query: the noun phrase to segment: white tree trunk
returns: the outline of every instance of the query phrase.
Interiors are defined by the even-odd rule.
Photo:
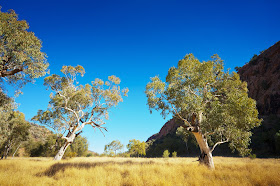
[[[199,158],[199,162],[204,165],[205,165],[211,169],[215,169],[214,163],[213,160],[212,153],[208,145],[207,140],[200,132],[191,132],[193,133],[200,148],[201,154]]]
[[[12,156],[14,158],[15,155],[21,145],[21,143],[20,143],[15,151]]]
[[[61,160],[65,152],[70,144],[72,144],[76,136],[75,131],[73,132],[68,136],[70,137],[66,137],[66,141],[62,147],[60,148],[58,152],[54,158],[54,160]]]

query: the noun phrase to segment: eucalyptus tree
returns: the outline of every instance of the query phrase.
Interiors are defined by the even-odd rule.
[[[4,141],[2,144],[2,150],[3,150],[1,159],[6,158],[11,150],[15,145],[19,145],[22,142],[27,140],[29,135],[29,130],[30,126],[29,122],[26,121],[25,118],[24,114],[18,111],[15,111],[11,109],[10,111],[5,113],[5,116],[2,112],[1,115],[1,122],[5,122],[6,128],[4,136]]]
[[[110,143],[106,145],[105,144],[104,151],[110,153],[112,151],[114,151],[115,156],[116,155],[118,150],[124,149],[122,148],[124,147],[119,140],[115,140]]]
[[[29,27],[28,23],[24,20],[18,20],[18,15],[12,10],[6,13],[0,11],[0,83],[6,82],[13,85],[16,84],[20,87],[28,82],[32,82],[34,79],[45,75],[47,71],[49,65],[46,59],[46,54],[41,51],[42,46],[42,42],[37,38],[33,32],[28,31]]]
[[[54,159],[59,160],[62,158],[67,148],[82,131],[86,125],[90,125],[95,129],[99,129],[102,133],[102,129],[107,130],[103,126],[105,123],[105,119],[108,119],[110,108],[117,106],[118,103],[123,101],[122,96],[127,96],[128,90],[127,88],[121,90],[119,85],[120,83],[120,79],[113,75],[108,77],[108,81],[104,81],[98,78],[91,82],[91,84],[81,85],[77,82],[77,76],[83,76],[85,72],[84,68],[79,65],[75,67],[69,66],[63,66],[61,70],[64,76],[61,76],[54,74],[45,78],[43,84],[53,91],[50,96],[49,106],[47,110],[39,110],[36,116],[32,117],[34,121],[39,121],[40,123],[48,126],[59,132],[67,132],[67,134],[62,136],[65,142],[56,155]]]
[[[238,150],[241,155],[245,155],[250,152],[249,146],[251,133],[250,129],[260,125],[261,121],[258,117],[258,113],[255,100],[248,97],[248,91],[246,82],[241,81],[238,74],[233,72],[224,71],[223,62],[218,55],[213,55],[210,61],[201,62],[191,54],[187,54],[185,58],[179,61],[177,67],[171,67],[166,78],[166,82],[161,81],[157,76],[153,77],[146,87],[146,93],[148,100],[148,105],[151,112],[154,109],[161,112],[162,116],[165,117],[169,114],[173,114],[173,116],[183,121],[185,130],[188,131],[194,135],[201,151],[199,162],[206,165],[211,168],[214,168],[212,153],[216,146],[223,143],[229,143],[229,147],[234,150]]]
[[[135,155],[135,156],[139,157],[139,155],[144,155],[145,157],[146,153],[146,143],[143,141],[142,143],[140,140],[132,139],[133,140],[129,140],[129,144],[127,146],[128,151],[131,155]]]

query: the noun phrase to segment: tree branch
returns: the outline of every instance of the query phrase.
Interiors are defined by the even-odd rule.
[[[5,71],[7,70],[1,71],[0,72],[0,77],[4,77],[13,75],[19,72],[23,71],[23,67],[19,67],[19,68],[14,69],[10,71]]]
[[[190,127],[191,127],[191,125],[186,119],[182,117],[174,107],[172,103],[171,104],[170,100],[167,99],[163,96],[164,99],[168,101],[172,108],[175,112],[178,117],[182,120]]]
[[[216,146],[227,142],[230,141],[228,139],[225,141],[221,141],[216,143],[212,148],[210,152],[212,153]]]

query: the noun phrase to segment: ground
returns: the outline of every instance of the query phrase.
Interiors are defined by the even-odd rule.
[[[59,161],[54,161],[50,158],[11,158],[0,161],[0,185],[96,185],[100,186],[105,185],[171,185],[181,186],[179,185],[280,185],[280,159],[258,159],[240,158],[214,157],[216,169],[212,170],[198,164],[197,158],[106,158],[93,157],[89,158],[76,158]]]

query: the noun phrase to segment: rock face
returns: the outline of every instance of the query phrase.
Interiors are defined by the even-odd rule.
[[[167,135],[167,134],[176,132],[176,129],[183,124],[179,121],[174,118],[170,120],[164,124],[159,133],[153,135],[147,139],[147,142],[154,139],[159,139]]]
[[[257,56],[256,54],[249,63],[238,69],[238,73],[240,76],[241,80],[246,81],[248,85],[249,93],[248,91],[249,96],[257,101],[257,107],[260,115],[266,115],[273,114],[280,115],[280,41],[275,44]]]

